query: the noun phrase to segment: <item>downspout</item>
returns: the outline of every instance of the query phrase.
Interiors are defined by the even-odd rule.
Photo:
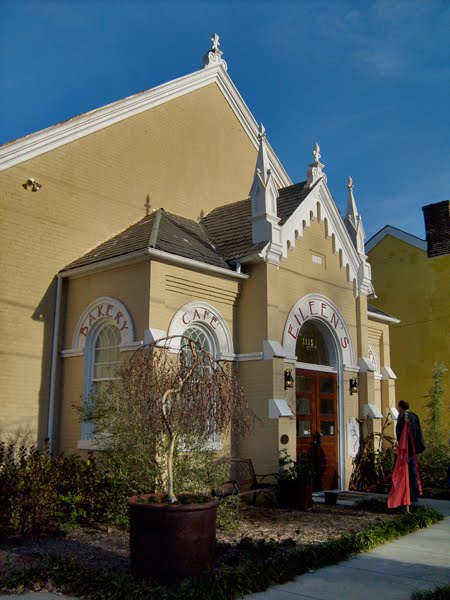
[[[48,414],[48,422],[47,435],[49,447],[49,451],[53,451],[53,425],[55,409],[56,381],[58,353],[58,347],[60,323],[61,303],[62,287],[63,279],[58,276],[57,280],[56,301],[55,306],[54,323],[51,364],[50,379],[49,407]]]

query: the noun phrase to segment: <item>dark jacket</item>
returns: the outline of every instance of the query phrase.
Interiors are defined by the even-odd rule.
[[[411,435],[408,440],[408,453],[409,457],[413,456],[412,442],[414,442],[415,453],[419,454],[425,450],[424,440],[419,418],[416,414],[408,410],[399,416],[396,425],[396,433],[397,441],[400,441],[400,439],[405,421],[405,414],[410,424],[410,428],[412,433],[412,439],[411,441]]]

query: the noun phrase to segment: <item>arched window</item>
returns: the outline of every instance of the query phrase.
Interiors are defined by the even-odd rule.
[[[96,330],[88,341],[85,356],[86,381],[85,388],[85,395],[89,396],[101,391],[110,380],[115,378],[118,369],[120,365],[120,346],[122,341],[120,332],[117,326],[109,322],[107,322]],[[83,422],[82,427],[82,440],[88,440],[92,438],[94,427],[92,423],[88,422]]]
[[[186,329],[183,334],[185,336],[196,342],[199,347],[203,349],[216,359],[217,352],[217,343],[212,334],[207,328],[200,325],[191,326]]]
[[[218,343],[212,331],[207,327],[202,324],[195,324],[197,325],[190,326],[184,331],[183,335],[189,338],[214,358],[218,358]],[[220,437],[215,431],[210,437],[207,446],[209,450],[220,450],[221,448]]]
[[[299,362],[320,365],[330,365],[330,359],[328,349],[324,338],[319,328],[315,325],[313,321],[309,320],[302,326],[297,339],[296,350],[297,359]]]

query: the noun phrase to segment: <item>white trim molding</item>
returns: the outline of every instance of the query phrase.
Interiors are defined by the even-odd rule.
[[[270,399],[268,406],[268,415],[269,419],[277,419],[280,417],[294,417],[294,415],[286,400],[284,399]]]
[[[55,125],[6,144],[0,148],[0,171],[4,170],[121,121],[214,83],[218,86],[256,149],[259,145],[258,134],[259,126],[223,66],[219,64],[189,74],[148,90],[144,91],[75,117],[66,122]],[[268,143],[268,153],[274,169],[274,176],[278,187],[288,186],[292,183],[280,161]]]
[[[416,247],[421,250],[427,252],[427,242],[424,240],[406,232],[391,226],[387,225],[370,238],[365,245],[365,252],[368,253],[386,237],[390,236]]]
[[[400,320],[394,317],[392,317],[388,315],[381,314],[374,312],[369,309],[368,312],[368,316],[369,320],[375,321],[383,323],[394,324],[399,324]]]
[[[346,272],[347,283],[353,283],[356,297],[361,293],[370,296],[375,293],[371,281],[370,265],[366,261],[364,255],[360,255],[356,250],[324,178],[322,177],[281,228],[281,236],[282,258],[287,260],[289,249],[295,248],[296,240],[302,237],[304,230],[310,227],[311,221],[323,222],[326,238],[332,241],[334,255],[338,255],[340,259],[340,268]]]

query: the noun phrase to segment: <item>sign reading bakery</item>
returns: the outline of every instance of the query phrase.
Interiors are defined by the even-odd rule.
[[[170,336],[183,335],[188,328],[197,326],[207,328],[214,336],[218,344],[222,358],[231,358],[234,354],[232,337],[227,323],[221,313],[214,307],[208,303],[201,301],[193,301],[180,308],[175,314],[170,324],[168,334]]]
[[[119,329],[122,339],[122,345],[127,345],[133,341],[134,336],[131,318],[125,306],[119,300],[109,297],[103,297],[97,299],[86,308],[78,321],[74,335],[73,344],[72,348],[83,348],[90,332],[102,322],[109,320]]]
[[[335,305],[328,299],[322,295],[314,294],[309,294],[298,301],[292,308],[288,316],[284,330],[283,341],[284,349],[287,355],[291,357],[295,356],[297,339],[300,333],[303,324],[307,321],[313,319],[325,322],[341,352],[344,364],[348,365],[352,365],[354,356],[350,333],[342,315]]]

